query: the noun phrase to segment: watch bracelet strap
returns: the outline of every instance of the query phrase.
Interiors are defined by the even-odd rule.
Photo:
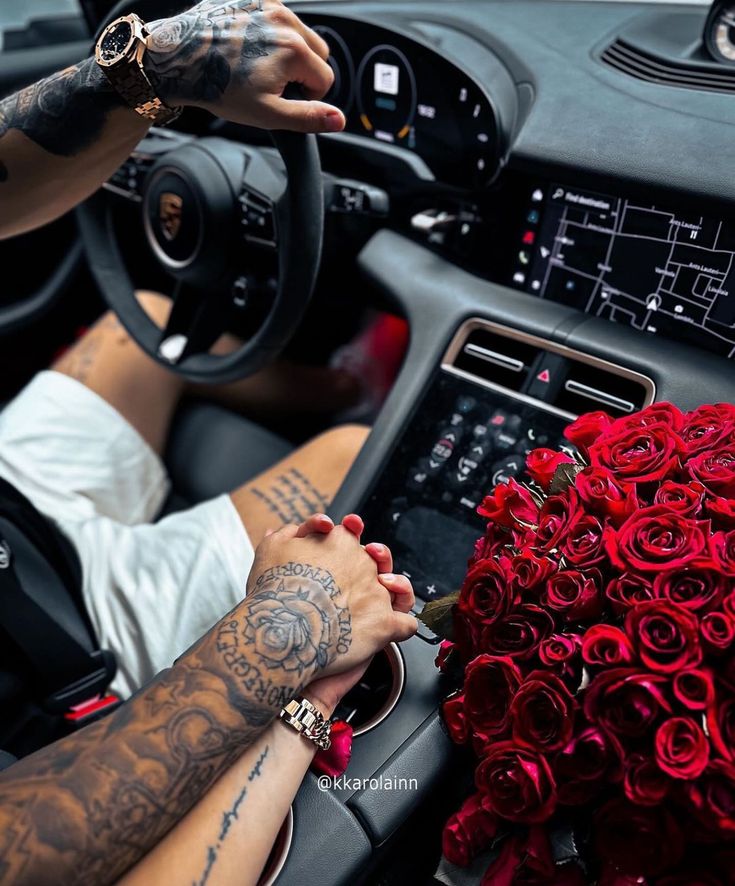
[[[279,713],[279,719],[322,750],[328,750],[331,745],[330,733],[332,725],[313,704],[301,696],[297,696],[288,703]]]
[[[107,78],[125,103],[146,119],[150,120],[158,125],[164,125],[176,119],[181,113],[182,108],[169,108],[156,94],[141,68],[137,74],[131,64],[123,67],[103,68]]]

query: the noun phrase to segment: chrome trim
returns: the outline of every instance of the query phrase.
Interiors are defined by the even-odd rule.
[[[462,350],[470,356],[489,362],[514,372],[521,372],[525,369],[525,365],[522,361],[511,357],[474,344],[466,344]]]
[[[116,194],[132,202],[138,203],[142,203],[142,197],[135,191],[124,189],[107,181],[102,184],[102,188],[108,191]]]
[[[285,831],[283,838],[283,844],[277,860],[268,876],[265,880],[259,880],[257,886],[273,886],[282,871],[293,843],[294,821],[293,808],[289,806],[289,811],[279,832],[277,839],[280,837],[281,832]]]
[[[382,709],[371,719],[357,727],[353,734],[353,739],[375,728],[387,718],[395,707],[402,693],[405,683],[405,666],[401,652],[396,643],[391,642],[383,651],[388,659],[393,675],[393,686],[386,702]]]
[[[493,390],[548,412],[564,418],[568,421],[573,421],[577,416],[549,404],[485,379],[450,365],[442,364],[441,369],[446,372],[489,389]]]
[[[453,337],[442,359],[441,365],[442,369],[485,387],[499,391],[511,397],[573,420],[577,416],[559,409],[549,404],[456,368],[454,362],[466,344],[468,335],[477,329],[486,329],[494,333],[600,369],[638,383],[644,388],[645,393],[643,406],[649,406],[656,398],[656,384],[651,378],[636,371],[563,345],[554,341],[524,332],[501,324],[475,317],[463,322]]]
[[[629,401],[624,400],[606,392],[586,385],[573,379],[568,379],[565,383],[565,390],[573,394],[595,400],[606,405],[616,408],[628,413],[633,413],[635,410],[635,405]]]

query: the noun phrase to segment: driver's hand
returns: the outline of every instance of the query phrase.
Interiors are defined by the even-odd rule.
[[[270,129],[287,129],[305,132],[334,132],[344,128],[344,116],[339,109],[319,101],[333,84],[333,73],[326,61],[329,51],[327,44],[279,0],[236,0],[226,3],[215,0],[204,0],[191,9],[176,16],[150,23],[145,69],[160,98],[170,105],[197,105],[234,122]],[[307,101],[285,100],[281,94],[289,83],[299,83]]]
[[[364,664],[390,642],[408,639],[417,631],[417,619],[393,604],[391,592],[379,579],[375,559],[363,549],[354,533],[342,525],[325,532],[318,530],[300,538],[298,526],[289,525],[266,537],[258,547],[248,583],[249,618],[257,623],[258,630],[270,647],[269,655],[279,661],[296,659],[311,680],[350,671]]]

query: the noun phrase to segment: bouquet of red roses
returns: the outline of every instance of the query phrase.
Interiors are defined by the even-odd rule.
[[[461,676],[462,688],[443,703],[443,717],[453,741],[471,746],[477,758],[474,793],[445,825],[442,852],[452,865],[468,866],[480,852],[489,860],[482,883],[710,884],[735,883],[735,406],[704,406],[686,414],[665,402],[616,421],[600,412],[579,417],[566,431],[573,454],[537,448],[526,459],[531,482],[500,484],[477,510],[489,521],[458,594],[427,606],[423,620],[449,641],[443,642],[437,663]],[[565,852],[553,838],[560,821],[571,823]]]

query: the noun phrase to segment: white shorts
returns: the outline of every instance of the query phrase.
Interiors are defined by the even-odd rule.
[[[253,547],[229,496],[225,495],[152,523],[168,494],[170,483],[161,460],[139,434],[111,405],[78,381],[54,371],[41,372],[0,415],[0,475],[17,488],[70,539],[78,553],[82,567],[84,599],[101,646],[115,652],[119,670],[111,687],[125,698],[181,654],[242,598],[254,555]]]

